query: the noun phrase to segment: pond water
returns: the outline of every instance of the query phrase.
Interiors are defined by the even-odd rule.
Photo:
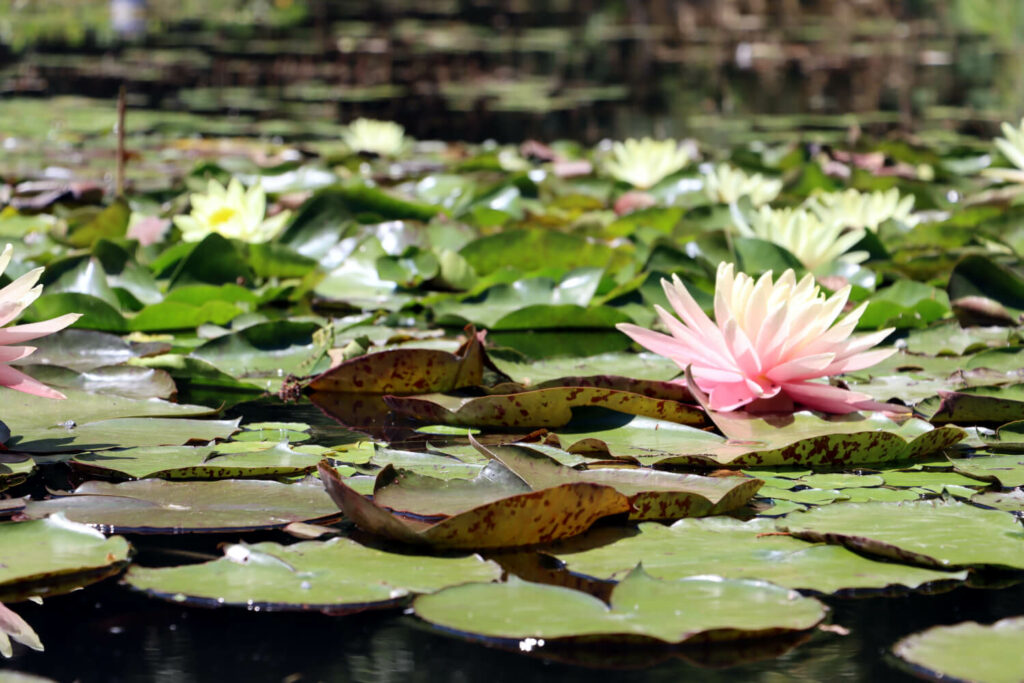
[[[980,150],[1001,120],[1014,119],[1021,105],[1019,35],[994,21],[968,22],[967,0],[942,13],[931,3],[870,2],[853,11],[840,2],[803,3],[799,18],[750,11],[714,14],[701,2],[668,17],[673,3],[626,3],[634,11],[568,2],[253,2],[264,9],[240,16],[229,3],[152,0],[138,34],[118,37],[106,2],[81,2],[71,15],[57,2],[0,2],[0,136],[5,146],[0,172],[5,178],[91,181],[112,189],[114,97],[124,83],[128,102],[129,187],[158,206],[195,166],[211,159],[239,162],[239,173],[253,169],[253,158],[295,173],[300,190],[316,187],[296,158],[330,158],[342,123],[360,115],[398,120],[417,138],[473,141],[571,138],[584,144],[632,135],[692,136],[707,150],[753,140],[807,142],[806,150],[827,142],[857,142],[859,135]],[[616,680],[911,681],[888,654],[896,640],[925,628],[973,619],[985,623],[1020,613],[1024,589],[1014,576],[1001,588],[960,587],[945,593],[826,599],[836,630],[814,632],[803,642],[682,649],[543,649],[515,653],[451,637],[395,610],[342,616],[193,608],[143,597],[111,580],[35,605],[20,601],[16,609],[37,630],[48,652],[19,651],[0,670],[39,674],[59,681],[281,680],[424,681]],[[143,566],[175,565],[215,558],[238,535],[190,535],[184,539],[130,536]],[[360,438],[304,402],[294,406],[267,401],[237,405],[226,416],[312,424],[312,443],[334,446]],[[490,337],[541,358],[547,338],[514,331]],[[71,484],[63,467],[48,464],[30,494]],[[246,540],[293,541],[283,533],[247,534]],[[416,167],[398,169],[391,178],[416,177]],[[614,349],[624,349],[628,341],[608,331]],[[908,180],[926,200],[927,181]],[[277,158],[282,143],[292,143],[291,157]],[[933,282],[938,275],[923,267],[921,279]]]
[[[138,596],[108,581],[83,591],[47,600],[43,608],[21,602],[18,610],[36,629],[50,653],[30,653],[17,656],[0,667],[45,676],[58,681],[218,681],[223,680],[396,682],[401,681],[490,681],[557,680],[572,682],[603,680],[652,683],[674,680],[731,681],[903,681],[918,680],[895,666],[888,650],[898,639],[931,626],[976,619],[981,622],[1018,614],[1024,597],[1024,585],[1000,590],[961,588],[938,595],[826,600],[833,611],[833,622],[851,630],[849,636],[818,632],[787,654],[748,664],[729,664],[750,654],[749,650],[625,651],[616,663],[614,654],[601,649],[610,658],[587,665],[564,661],[573,654],[562,652],[547,660],[542,650],[529,655],[494,649],[429,631],[410,617],[385,613],[367,613],[337,618],[318,614],[256,613],[233,609],[188,609]],[[686,660],[714,658],[714,664],[696,665]],[[159,560],[147,555],[143,544],[141,562]]]

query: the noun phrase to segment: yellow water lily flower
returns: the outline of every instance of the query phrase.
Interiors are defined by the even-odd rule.
[[[749,175],[740,169],[724,164],[720,164],[711,171],[705,174],[705,193],[712,201],[727,204],[737,203],[741,197],[748,197],[755,207],[767,204],[775,199],[781,191],[783,184],[781,180],[768,178],[759,173]]]
[[[394,122],[360,118],[348,125],[342,132],[342,138],[345,143],[352,151],[376,154],[382,156],[397,156],[403,151],[407,143],[402,126]]]
[[[862,239],[867,232],[862,228],[847,230],[839,223],[822,221],[816,214],[801,208],[790,208],[774,209],[765,205],[751,217],[749,224],[741,220],[736,220],[736,227],[743,236],[760,238],[783,247],[799,259],[806,269],[812,272],[836,260],[858,264],[869,256],[866,252],[847,252],[851,247]]]
[[[870,193],[863,193],[853,189],[848,189],[842,192],[822,193],[811,197],[805,202],[805,206],[816,214],[824,223],[834,222],[843,227],[858,229],[863,228],[875,231],[880,224],[890,219],[905,221],[909,219],[913,209],[914,197],[910,195],[902,197],[896,187],[886,191],[877,191]]]
[[[233,178],[226,188],[214,179],[209,180],[206,194],[197,193],[190,196],[191,215],[174,217],[174,223],[181,230],[183,240],[189,242],[200,241],[214,231],[225,237],[252,243],[267,242],[278,234],[290,216],[290,212],[284,211],[269,219],[265,218],[266,198],[264,191],[257,183],[246,191],[239,180]]]
[[[658,140],[646,137],[638,140],[632,138],[613,144],[610,155],[604,162],[604,169],[607,174],[638,189],[649,189],[665,178],[685,167],[690,160],[689,152],[674,139]]]
[[[1024,118],[1018,128],[1007,122],[1003,122],[1001,127],[1004,137],[994,139],[994,142],[1002,154],[1017,168],[1013,169],[999,168],[993,168],[985,169],[982,173],[987,176],[1003,181],[1024,183]]]

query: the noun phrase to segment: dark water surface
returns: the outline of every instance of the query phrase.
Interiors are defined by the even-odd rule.
[[[988,621],[1017,614],[1024,598],[1024,585],[996,591],[962,587],[944,594],[862,599],[829,599],[834,622],[851,630],[848,636],[817,632],[804,644],[779,658],[724,668],[700,668],[668,653],[635,653],[628,668],[593,668],[544,658],[511,653],[435,633],[404,616],[393,613],[368,613],[335,618],[319,614],[257,613],[234,609],[190,609],[141,597],[109,580],[87,590],[47,600],[43,607],[21,602],[18,609],[40,634],[48,653],[22,651],[0,668],[34,673],[62,681],[222,681],[226,680],[391,682],[396,681],[488,681],[557,680],[566,682],[604,680],[657,682],[675,680],[909,681],[914,679],[891,665],[887,652],[899,638],[926,627],[968,620]],[[683,651],[682,657],[700,657],[702,653]],[[720,666],[729,661],[729,652],[722,652]]]

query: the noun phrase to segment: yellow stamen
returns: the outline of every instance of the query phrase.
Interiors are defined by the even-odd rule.
[[[213,226],[219,226],[229,221],[235,216],[237,212],[235,209],[228,207],[221,207],[211,214],[208,222]]]

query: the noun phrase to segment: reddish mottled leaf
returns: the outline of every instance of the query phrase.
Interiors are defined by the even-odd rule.
[[[468,549],[512,547],[544,543],[582,533],[601,517],[626,512],[630,509],[628,500],[611,487],[586,483],[567,484],[539,491],[509,496],[455,515],[435,524],[416,523],[393,515],[348,487],[331,467],[321,462],[320,474],[329,494],[349,518],[362,529],[409,544]]]
[[[419,397],[386,396],[385,401],[395,411],[426,422],[481,427],[559,427],[571,421],[573,407],[598,407],[680,423],[695,425],[705,423],[705,414],[699,407],[682,402],[689,394],[686,389],[670,383],[633,380],[634,384],[646,393],[640,393],[624,389],[595,386],[552,386],[514,393],[472,397],[435,394]],[[653,387],[663,384],[668,396],[655,392]],[[625,381],[619,386],[629,386]]]
[[[605,468],[582,471],[560,465],[543,454],[528,447],[514,445],[484,446],[470,436],[470,441],[481,453],[502,463],[535,490],[567,483],[585,482],[610,486],[629,498],[632,508],[630,520],[677,519],[684,517],[698,517],[723,513],[744,505],[759,489],[764,481],[746,477],[707,477],[694,474],[679,474],[648,469],[624,468]]]
[[[467,327],[468,341],[454,354],[444,351],[428,349],[403,349],[384,351],[351,359],[313,379],[309,385],[314,391],[380,394],[418,394],[447,391],[483,383],[484,369],[489,364],[475,329]]]
[[[960,391],[938,391],[940,403],[938,408],[931,418],[931,422],[937,424],[956,423],[1006,423],[1024,419],[1024,385],[1013,385],[1004,387],[976,387]]]

